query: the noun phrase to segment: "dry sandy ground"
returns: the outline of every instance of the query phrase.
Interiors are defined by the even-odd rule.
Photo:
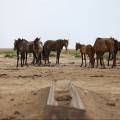
[[[16,59],[11,58],[6,58],[0,57],[0,120],[43,120],[44,113],[48,95],[49,89],[48,87],[52,84],[52,81],[57,80],[70,80],[74,83],[73,84],[79,87],[79,91],[86,108],[86,118],[89,119],[114,119],[112,120],[120,119],[120,65],[116,68],[112,69],[106,68],[108,69],[93,68],[95,69],[87,68],[82,67],[84,68],[79,67],[79,65],[80,59],[69,56],[65,56],[60,59],[61,64],[59,65],[55,65],[55,58],[52,58],[52,63],[53,63],[51,67],[41,67],[29,65],[29,67],[22,67],[16,68]]]

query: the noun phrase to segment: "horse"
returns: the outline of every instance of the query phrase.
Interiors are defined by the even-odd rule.
[[[111,37],[112,38],[97,38],[94,44],[94,47],[96,55],[97,63],[96,67],[98,67],[98,62],[99,58],[100,60],[101,67],[105,68],[105,65],[103,60],[103,56],[105,52],[109,52],[111,55],[112,53],[113,59],[112,69],[115,65],[116,67],[116,56],[118,48],[118,41]]]
[[[81,57],[82,57],[82,61],[80,67],[84,66],[83,65],[83,58],[85,61],[85,68],[87,66],[86,61],[86,55],[88,55],[89,59],[89,66],[90,64],[93,69],[94,67],[95,60],[94,56],[95,52],[93,46],[89,44],[90,45],[83,45],[79,43],[76,43],[76,50],[80,49]]]
[[[14,50],[17,50],[17,68],[19,64],[19,53],[21,56],[21,67],[23,67],[25,61],[26,66],[27,64],[27,52],[29,49],[29,45],[28,41],[24,40],[25,39],[18,38],[18,40],[15,40],[14,43]]]
[[[40,42],[40,38],[36,38],[33,42],[33,49],[34,55],[36,59],[37,64],[41,64],[41,57],[43,50],[43,45],[41,41]]]
[[[114,59],[113,58],[113,57],[111,53],[109,51],[108,63],[107,64],[109,67],[109,61]],[[115,46],[117,46],[116,55],[119,50],[120,52],[120,43],[119,40],[117,45]]]
[[[56,64],[59,64],[60,55],[61,51],[65,45],[65,47],[67,51],[68,44],[68,40],[64,39],[59,39],[54,41],[52,40],[47,40],[44,44],[43,50],[43,54],[45,61],[45,65],[46,63],[46,61],[47,59],[49,64],[49,58],[51,50],[52,51],[56,51],[57,53],[56,60]]]

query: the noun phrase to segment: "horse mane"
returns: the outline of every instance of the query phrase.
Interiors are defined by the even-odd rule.
[[[103,38],[99,37],[97,38],[95,39],[97,40],[101,39]]]
[[[86,45],[82,44],[79,42],[78,45],[81,47]]]

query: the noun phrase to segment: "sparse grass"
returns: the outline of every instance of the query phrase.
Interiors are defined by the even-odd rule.
[[[53,52],[50,53],[50,57],[56,57],[56,52],[51,51]]]
[[[0,55],[2,55],[2,56],[11,58],[16,57],[16,51],[12,50],[14,49],[4,48],[6,49],[0,49]],[[80,58],[81,57],[80,52],[81,51],[77,51],[73,49],[68,49],[66,52],[65,48],[63,51],[62,49],[62,54],[65,55],[70,55],[75,57],[76,58]],[[120,64],[120,50],[117,54],[117,60]],[[50,57],[56,57],[56,52],[54,52],[52,51],[50,55]],[[108,58],[109,54],[107,53],[104,54],[104,59],[108,60]],[[29,57],[33,56],[31,55],[33,54],[29,54]]]
[[[116,58],[116,60],[120,62],[120,51],[118,51]],[[105,53],[104,55],[104,59],[107,60],[108,60],[109,54],[110,53]]]
[[[120,50],[117,54],[118,65],[119,63],[120,65]]]
[[[62,54],[67,54],[73,56],[77,58],[81,57],[80,52],[81,51],[77,51],[73,49],[69,49],[68,51],[64,50],[63,49]]]
[[[14,52],[7,52],[4,54],[4,58],[5,57],[11,58],[16,57],[16,53]]]
[[[16,52],[12,49],[0,49],[0,55],[2,55],[2,56],[11,58],[16,57]]]
[[[74,57],[76,58],[80,58],[81,57],[80,53],[76,53],[78,52],[74,53]]]

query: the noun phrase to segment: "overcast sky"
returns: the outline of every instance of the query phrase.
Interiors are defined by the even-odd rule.
[[[4,48],[13,47],[14,39],[16,39],[19,37],[24,38],[31,41],[35,39],[35,37],[41,36],[43,42],[49,39],[54,40],[61,38],[65,38],[68,39],[69,37],[69,48],[74,48],[76,42],[80,42],[83,44],[93,44],[97,36],[98,37],[110,37],[112,36],[120,40],[120,0],[0,0],[0,47]]]

